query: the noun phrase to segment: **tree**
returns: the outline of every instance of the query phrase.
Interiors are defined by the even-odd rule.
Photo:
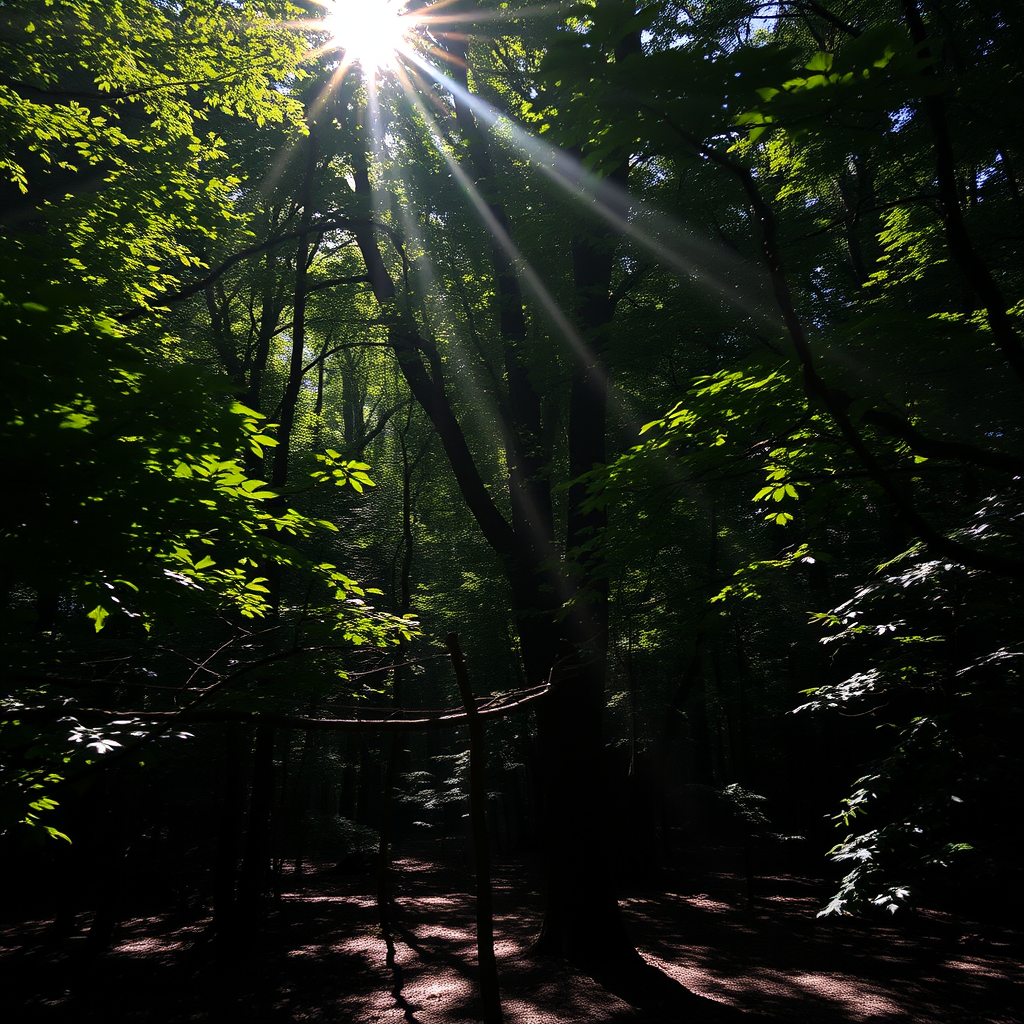
[[[568,955],[596,969],[617,965],[632,948],[625,940],[602,851],[604,844],[600,792],[590,780],[602,771],[601,710],[603,704],[607,635],[607,589],[596,554],[604,524],[603,511],[585,506],[585,488],[570,488],[560,543],[552,494],[554,418],[563,415],[562,399],[542,399],[545,370],[538,367],[538,311],[529,307],[502,192],[498,154],[479,120],[469,88],[475,62],[461,33],[445,33],[443,26],[432,30],[448,54],[452,79],[446,84],[448,112],[453,124],[432,129],[448,137],[460,156],[445,158],[453,175],[460,180],[491,233],[487,243],[494,302],[488,314],[504,382],[494,393],[507,473],[500,508],[487,475],[492,468],[473,450],[450,381],[450,362],[423,328],[396,304],[396,282],[382,276],[384,262],[373,238],[357,238],[376,297],[389,321],[388,338],[411,393],[434,425],[464,501],[499,559],[509,582],[527,684],[543,681],[557,668],[563,680],[539,713],[539,738],[544,766],[545,831],[548,859],[548,908],[540,946]],[[570,478],[604,460],[606,390],[603,373],[597,365],[603,330],[611,315],[612,241],[603,229],[578,225],[571,251],[574,355],[554,362],[569,364],[565,457]],[[627,163],[616,174],[624,180]]]
[[[2,280],[4,471],[17,500],[6,504],[3,519],[3,596],[9,631],[4,650],[10,688],[4,702],[6,825],[17,819],[33,825],[55,804],[51,788],[116,747],[126,754],[169,733],[175,722],[147,727],[145,713],[161,700],[145,681],[157,673],[191,705],[244,695],[250,675],[288,657],[319,658],[318,683],[338,686],[339,673],[325,653],[352,643],[391,642],[390,621],[363,604],[364,589],[326,560],[303,555],[290,545],[336,526],[295,511],[244,464],[279,446],[259,414],[232,397],[238,382],[212,377],[179,360],[180,342],[142,307],[125,314],[124,306],[178,286],[169,261],[201,267],[196,249],[216,240],[216,221],[243,222],[231,196],[241,179],[216,167],[227,156],[222,138],[191,133],[213,110],[262,123],[290,118],[298,107],[272,86],[293,68],[297,46],[253,7],[246,28],[229,21],[238,11],[211,4],[182,13],[153,10],[151,6],[27,5],[9,25],[10,78],[0,86],[12,142],[6,166],[11,184],[25,197],[11,214]],[[270,576],[284,566],[300,572],[306,594],[284,614],[271,600]],[[362,465],[336,460],[317,479],[361,488],[368,481]],[[80,195],[67,183],[89,168],[94,178]]]
[[[1014,312],[1021,282],[991,217],[1000,208],[1009,222],[1019,222],[1014,180],[1002,172],[999,126],[968,131],[960,112],[983,107],[989,54],[975,42],[974,26],[999,15],[987,10],[951,51],[978,74],[955,87],[916,4],[888,10],[889,22],[867,7],[845,20],[818,8],[778,22],[774,32],[728,38],[718,22],[697,20],[690,38],[655,47],[617,74],[602,67],[605,92],[594,97],[597,120],[617,101],[643,112],[604,134],[605,145],[643,149],[681,167],[701,165],[733,184],[740,219],[760,253],[792,355],[763,367],[764,359],[704,378],[619,468],[628,480],[632,460],[676,450],[683,473],[699,475],[716,447],[724,457],[719,475],[739,457],[761,463],[766,477],[751,496],[769,522],[798,535],[783,556],[742,565],[718,599],[761,596],[757,575],[766,567],[788,567],[854,551],[834,526],[859,497],[884,525],[860,572],[838,565],[828,574],[854,588],[823,618],[847,637],[872,632],[860,617],[894,587],[937,587],[966,623],[977,583],[1013,594],[1021,574],[1015,514],[1020,467],[1013,446],[1021,428],[1016,409],[1020,331]],[[1003,794],[1016,783],[1003,746],[992,762],[948,730],[955,715],[974,723],[995,698],[969,645],[937,659],[906,653],[926,633],[907,624],[929,618],[920,606],[905,621],[873,622],[877,635],[891,636],[871,668],[817,689],[816,708],[860,701],[893,718],[901,739],[860,782],[839,818],[842,825],[870,807],[883,816],[880,826],[835,846],[834,857],[855,865],[829,909],[844,911],[859,901],[898,908],[920,879],[974,845],[964,837],[973,829],[996,862],[981,822],[987,801],[977,799],[975,814],[955,811],[971,786],[956,772],[918,792],[896,766],[931,774],[941,762],[961,757]],[[599,56],[570,39],[571,58],[596,87]],[[978,680],[955,713],[945,699],[949,676]],[[715,104],[698,102],[703,87],[709,96],[726,96],[731,120],[722,119]],[[966,574],[952,597],[939,580],[946,571]],[[995,691],[1016,693],[1017,673],[1010,668]],[[865,582],[862,573],[881,562],[882,583]],[[954,633],[935,625],[931,642],[950,642]],[[985,656],[1006,664],[998,645]],[[714,414],[705,404],[713,395],[722,403]],[[933,24],[949,13],[932,5]],[[772,409],[784,392],[790,405]]]
[[[402,617],[418,603],[440,633],[457,628],[510,690],[558,680],[537,716],[549,882],[541,949],[565,954],[604,977],[635,974],[640,964],[621,927],[604,843],[613,764],[636,817],[648,817],[644,764],[658,763],[669,785],[744,786],[761,773],[790,794],[807,769],[779,737],[788,728],[844,737],[849,765],[872,760],[847,809],[873,807],[934,837],[914,858],[960,853],[983,816],[929,803],[910,781],[914,765],[935,773],[951,752],[978,748],[987,709],[1013,707],[1018,681],[1010,619],[987,648],[980,638],[986,578],[1014,609],[1021,570],[1018,505],[1020,271],[1012,245],[1022,216],[1011,120],[970,117],[993,107],[1005,54],[999,9],[975,5],[784,4],[769,18],[753,3],[583,4],[544,15],[509,7],[417,8],[399,68],[376,76],[309,19],[289,36],[275,22],[299,13],[283,6],[247,10],[211,1],[195,7],[21,4],[5,32],[0,102],[10,126],[8,234],[18,267],[6,269],[4,313],[12,370],[9,461],[26,494],[6,524],[13,561],[7,603],[23,615],[17,721],[29,722],[41,648],[49,659],[40,721],[66,696],[53,665],[69,651],[130,649],[134,665],[184,681],[210,671],[209,718],[264,711],[254,758],[247,878],[259,888],[276,730],[307,697],[313,708],[357,660],[335,641],[383,645],[390,620],[357,603],[367,595],[338,565],[385,588],[384,603]],[[895,748],[857,742],[837,725],[779,725],[779,715],[811,681],[826,713],[855,700],[892,702]],[[882,825],[837,847],[837,854],[909,864],[915,834]],[[901,868],[852,876],[838,907],[902,891]],[[167,712],[154,693],[145,706],[85,701],[134,680],[101,669],[77,698],[79,707]],[[940,780],[953,795],[1016,776],[997,758]],[[831,661],[802,623],[811,609],[845,645]],[[956,16],[965,31],[940,52],[929,27]],[[307,689],[287,689],[273,667],[300,658]],[[107,744],[109,717],[82,722],[82,739]],[[31,784],[67,754],[57,733]],[[399,669],[372,699],[411,692]],[[20,758],[40,732],[32,726],[11,741]],[[170,632],[182,621],[193,631],[187,646]],[[167,667],[181,653],[203,668]]]

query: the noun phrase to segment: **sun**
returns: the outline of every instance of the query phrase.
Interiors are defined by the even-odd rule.
[[[325,27],[330,34],[335,45],[344,50],[347,63],[359,63],[365,73],[369,75],[396,65],[398,54],[409,47],[409,35],[414,19],[403,17],[406,0],[316,0],[325,12]]]

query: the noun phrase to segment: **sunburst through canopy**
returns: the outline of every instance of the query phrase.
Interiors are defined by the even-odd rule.
[[[367,76],[396,65],[399,53],[408,48],[412,20],[403,16],[406,0],[315,0],[324,10],[324,27],[331,36],[333,44],[344,50],[347,64],[358,63]]]

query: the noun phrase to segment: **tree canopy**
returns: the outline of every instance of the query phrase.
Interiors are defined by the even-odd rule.
[[[431,645],[455,628],[489,692],[546,691],[530,724],[494,726],[492,775],[531,777],[548,881],[540,946],[605,973],[636,958],[619,918],[612,865],[676,843],[693,792],[713,789],[750,826],[754,795],[767,795],[783,832],[800,831],[839,867],[830,913],[904,906],[964,889],[995,892],[1019,871],[996,821],[1019,784],[1022,408],[1024,365],[1019,20],[996,0],[622,2],[410,4],[378,30],[336,4],[30,0],[0,4],[3,259],[0,269],[5,500],[0,522],[5,617],[1,827],[75,839],[60,810],[86,780],[171,754],[167,736],[189,736],[199,759],[219,756],[204,729],[232,728],[228,758],[253,757],[248,783],[225,770],[222,795],[248,808],[246,853],[220,845],[231,864],[268,863],[269,778],[306,779],[355,757],[350,749],[279,737],[285,721],[338,719],[351,704],[421,708],[456,691],[433,667]],[[393,746],[380,785],[422,793]],[[637,839],[628,854],[612,838],[625,820]],[[820,833],[821,815],[833,814],[842,839]]]

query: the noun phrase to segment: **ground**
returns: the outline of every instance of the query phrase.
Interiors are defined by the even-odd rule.
[[[727,872],[702,873],[699,888],[671,874],[660,879],[658,889],[626,888],[622,902],[632,936],[646,961],[700,997],[671,1007],[637,1009],[562,962],[534,961],[527,953],[539,923],[539,899],[531,873],[518,862],[506,862],[495,868],[495,935],[506,1024],[598,1024],[764,1020],[784,1022],[882,1024],[1023,1024],[1016,984],[1022,934],[934,912],[920,912],[910,923],[816,919],[826,891],[820,882],[786,875],[757,879],[754,904],[748,905],[743,878]],[[474,907],[467,873],[438,866],[429,845],[398,857],[396,970],[389,970],[376,921],[373,875],[319,871],[284,876],[284,891],[246,942],[225,955],[204,937],[209,922],[194,912],[135,917],[121,924],[107,952],[89,951],[85,934],[48,940],[46,919],[5,926],[0,933],[0,1015],[11,1024],[68,1024],[102,1020],[128,1024],[245,1021],[249,1024],[442,1024],[476,1020]]]

